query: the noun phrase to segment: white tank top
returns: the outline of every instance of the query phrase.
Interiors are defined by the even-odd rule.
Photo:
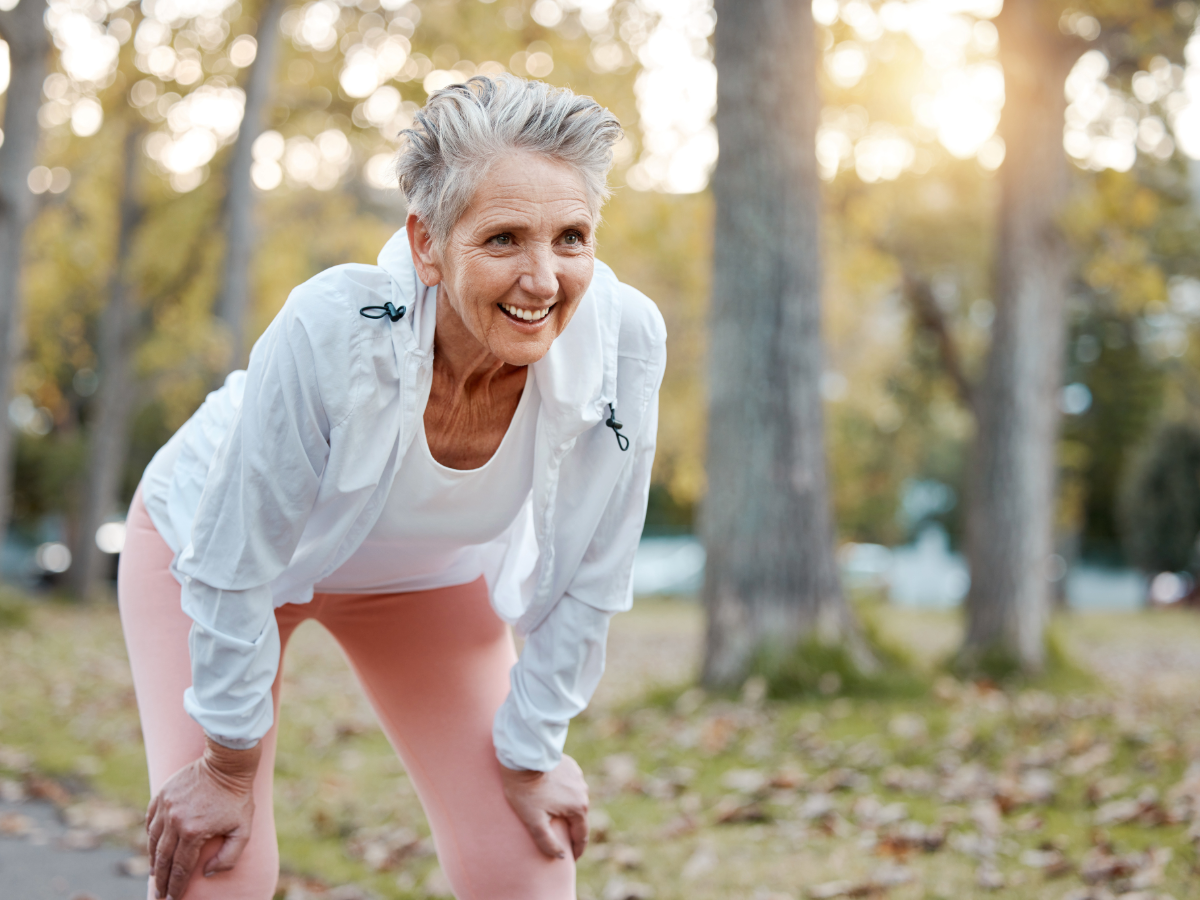
[[[539,403],[534,378],[528,377],[512,420],[497,450],[483,466],[469,470],[455,470],[437,463],[429,450],[423,422],[404,456],[380,517],[360,547],[342,566],[313,587],[317,593],[393,593],[431,589],[471,583],[483,573],[479,547],[499,537],[512,523],[532,490],[536,422]]]

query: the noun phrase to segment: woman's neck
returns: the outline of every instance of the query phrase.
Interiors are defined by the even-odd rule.
[[[436,322],[434,340],[434,365],[439,375],[456,386],[458,391],[469,392],[520,372],[525,368],[505,363],[493,354],[472,335],[450,303],[437,303],[436,308]]]
[[[499,447],[514,415],[525,385],[527,368],[507,364],[489,352],[469,331],[448,303],[438,303],[434,345],[433,375],[428,402],[423,417],[428,447],[434,459],[446,467],[457,469],[475,469],[485,464]]]

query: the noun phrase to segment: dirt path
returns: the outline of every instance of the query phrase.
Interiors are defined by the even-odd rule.
[[[73,843],[92,842],[77,831],[73,832],[61,820],[57,808],[45,800],[29,800],[21,802],[0,802],[0,894],[4,900],[145,900],[144,878],[137,869],[139,861],[129,850],[110,846],[98,846],[92,849],[70,849]],[[136,877],[125,873],[137,871]]]

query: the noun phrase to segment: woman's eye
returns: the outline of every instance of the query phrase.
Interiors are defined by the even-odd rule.
[[[499,245],[506,246],[511,245],[511,236],[507,234],[502,234],[493,237],[491,241]]]
[[[570,246],[578,246],[582,241],[581,236],[577,233],[572,232],[564,236],[564,242]]]

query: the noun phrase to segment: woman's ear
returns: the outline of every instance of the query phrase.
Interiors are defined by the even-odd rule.
[[[432,237],[425,225],[415,214],[410,213],[407,217],[406,228],[415,269],[422,283],[428,286],[438,285],[443,278],[440,263],[434,250]]]

